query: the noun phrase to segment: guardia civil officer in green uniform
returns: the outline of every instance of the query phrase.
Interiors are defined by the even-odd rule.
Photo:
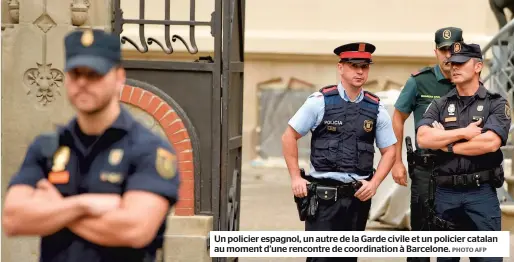
[[[419,72],[412,74],[407,81],[400,95],[395,104],[395,110],[393,116],[393,128],[398,141],[395,146],[397,151],[395,165],[393,166],[392,173],[394,181],[400,185],[407,186],[407,172],[402,160],[402,145],[404,129],[404,123],[411,113],[414,113],[414,119],[415,123],[419,122],[427,107],[433,99],[440,98],[451,90],[454,87],[450,80],[450,65],[445,61],[450,57],[449,48],[452,43],[463,41],[461,28],[448,27],[439,29],[435,33],[435,48],[434,52],[438,62],[435,66],[422,68]],[[428,184],[430,176],[430,162],[425,162],[422,158],[427,152],[418,148],[416,151],[416,160],[415,167],[410,175],[412,181],[411,190],[411,228],[416,231],[425,230],[424,221],[426,214],[424,203],[428,196]],[[407,261],[429,261],[429,258],[408,258]]]
[[[162,248],[167,216],[170,209],[178,200],[179,179],[175,152],[169,143],[146,128],[132,117],[129,112],[120,105],[119,94],[125,82],[125,72],[121,65],[121,52],[119,36],[106,33],[100,30],[86,30],[69,33],[64,42],[66,51],[65,82],[67,98],[76,111],[76,116],[55,132],[37,136],[28,148],[24,161],[10,182],[3,208],[2,221],[4,232],[9,236],[41,236],[39,262],[153,262],[162,260]]]

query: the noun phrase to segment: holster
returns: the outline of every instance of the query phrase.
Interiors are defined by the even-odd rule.
[[[428,198],[425,203],[425,206],[428,211],[428,216],[426,220],[427,225],[429,231],[441,231],[454,230],[457,228],[455,224],[440,218],[436,216],[435,209],[435,176],[432,170],[431,177],[429,183],[429,194]]]
[[[501,188],[503,185],[505,180],[503,166],[501,166],[499,167],[494,169],[493,174],[493,175],[491,178],[491,185],[492,185],[496,188]]]
[[[305,220],[314,218],[316,216],[318,205],[318,201],[316,191],[316,185],[314,184],[307,184],[307,196],[305,197],[301,197],[301,198],[294,196],[294,200],[296,204],[299,215],[300,222],[301,221],[305,221]]]

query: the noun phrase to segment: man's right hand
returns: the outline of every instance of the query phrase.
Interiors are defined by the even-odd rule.
[[[119,208],[121,203],[121,196],[116,194],[96,194],[93,193],[89,194],[85,194],[81,195],[81,203],[86,209],[89,214],[93,216],[99,216],[109,211]]]
[[[293,177],[291,183],[294,196],[301,198],[302,197],[306,197],[307,195],[307,185],[308,181],[299,176],[298,176],[294,178]]]
[[[479,120],[471,123],[465,128],[463,130],[465,139],[468,140],[469,140],[476,136],[481,134],[482,132],[482,128],[478,126],[481,124],[482,120],[481,117]]]
[[[403,186],[407,186],[407,171],[403,163],[402,162],[398,162],[396,163],[395,163],[392,169],[392,173],[393,179],[396,183]]]

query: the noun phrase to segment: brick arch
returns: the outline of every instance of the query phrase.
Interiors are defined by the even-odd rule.
[[[120,101],[137,107],[151,115],[158,121],[165,133],[169,141],[173,146],[176,151],[178,159],[178,165],[181,181],[181,185],[179,191],[179,201],[175,206],[175,215],[182,216],[190,216],[194,215],[194,178],[195,170],[193,154],[193,148],[191,140],[191,136],[186,128],[186,125],[174,109],[164,100],[159,96],[148,90],[135,86],[129,85],[125,85],[120,94]]]

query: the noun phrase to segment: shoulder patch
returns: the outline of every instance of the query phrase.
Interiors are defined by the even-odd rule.
[[[364,91],[364,95],[370,99],[378,104],[380,102],[380,98],[374,94],[370,92],[366,91]]]
[[[417,76],[423,73],[427,72],[431,70],[431,67],[426,67],[422,68],[418,71],[411,74],[411,76]]]
[[[157,148],[156,156],[156,160],[155,164],[157,172],[159,173],[159,175],[165,179],[172,179],[176,174],[176,169],[175,164],[176,160],[176,156],[165,148],[161,147]]]
[[[329,92],[337,89],[337,86],[335,85],[328,85],[330,86],[326,86],[320,89],[319,92],[323,93],[327,93]]]

